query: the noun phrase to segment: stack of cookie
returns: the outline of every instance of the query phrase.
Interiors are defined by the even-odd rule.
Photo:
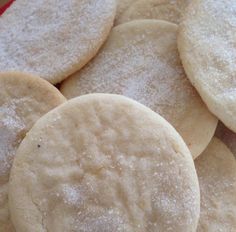
[[[232,0],[53,0],[16,0],[0,18],[0,232],[193,232],[236,232],[236,153],[236,3]]]

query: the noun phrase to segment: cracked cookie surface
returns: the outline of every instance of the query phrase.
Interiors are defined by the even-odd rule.
[[[200,205],[198,182],[191,154],[181,138],[171,125],[160,116],[141,104],[122,96],[105,94],[92,94],[70,100],[47,114],[38,121],[21,144],[16,157],[11,174],[10,190],[10,205],[13,221],[19,232],[47,232],[78,231],[82,232],[119,231],[127,232],[162,231],[183,231],[194,232],[197,225]]]

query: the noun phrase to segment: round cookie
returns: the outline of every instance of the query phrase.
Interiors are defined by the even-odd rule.
[[[73,75],[62,84],[61,89],[62,93],[68,98],[90,93],[114,93],[124,95],[134,99],[149,107],[160,114],[174,126],[184,139],[195,159],[207,146],[214,134],[217,124],[217,120],[208,110],[196,91],[192,86],[186,77],[179,58],[176,41],[178,26],[167,22],[154,20],[138,20],[117,26],[113,29],[108,40],[94,60],[83,69]]]
[[[10,219],[8,205],[8,184],[10,171],[15,153],[20,143],[28,131],[37,120],[40,117],[58,105],[65,102],[65,99],[55,87],[40,78],[21,73],[0,73],[0,231],[5,231],[10,232],[14,231]]]
[[[194,232],[197,227],[200,203],[198,182],[192,158],[182,139],[168,122],[148,108],[123,96],[104,94],[92,94],[73,99],[55,109],[44,116],[38,121],[27,135],[19,148],[12,168],[10,186],[10,208],[13,221],[19,232],[43,231],[58,232],[70,231],[91,232],[109,231],[136,232],[173,231],[178,232]]]
[[[236,225],[236,161],[233,155],[227,147],[218,139],[214,138],[207,148],[203,153],[195,162],[196,169],[198,174],[201,193],[201,210],[199,223],[198,227],[197,232],[209,232],[224,231],[231,232],[235,231]]]
[[[112,26],[115,15],[116,5],[116,0],[53,0],[49,1],[45,0],[16,0],[0,19],[0,49],[1,53],[0,58],[0,71],[15,71],[19,70],[39,76],[54,84],[58,83],[83,66],[96,54],[98,50],[105,40]]]
[[[215,136],[224,142],[234,155],[236,158],[236,134],[227,128],[227,126],[226,128],[222,122],[219,122],[219,123],[216,130]]]
[[[236,103],[236,68],[235,64],[236,56],[236,19],[235,15],[236,11],[236,2],[227,0],[216,1],[212,0],[193,0],[189,5],[183,17],[183,22],[180,26],[178,41],[178,45],[181,57],[184,67],[189,79],[196,88],[212,113],[216,115],[227,127],[236,132],[236,117],[235,119],[236,109],[235,105]]]
[[[138,0],[127,9],[119,18],[117,22],[117,24],[121,24],[130,21],[138,19],[152,19],[165,20],[174,23],[179,24],[183,12],[187,6],[189,2],[189,0],[174,0],[176,1],[170,0]]]

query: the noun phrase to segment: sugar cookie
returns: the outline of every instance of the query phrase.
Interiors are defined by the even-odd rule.
[[[11,174],[10,189],[10,208],[13,221],[19,232],[46,231],[55,232],[73,231],[88,232],[114,231],[131,232],[152,232],[157,231],[194,232],[197,226],[200,204],[198,182],[192,158],[190,153],[182,139],[169,123],[157,114],[144,106],[123,96],[104,94],[92,94],[73,99],[55,109],[44,116],[37,122],[22,142],[15,158]]]
[[[138,0],[133,4],[121,15],[117,21],[117,24],[119,24],[138,19],[152,19],[165,20],[174,23],[179,24],[182,14],[189,2],[189,0],[174,0],[176,1],[170,0]]]
[[[24,71],[28,73],[35,74],[54,84],[60,82],[74,72],[78,70],[83,66],[95,55],[107,36],[112,26],[116,8],[116,0],[29,0],[16,0],[0,19],[0,71]]]
[[[8,206],[8,186],[9,174],[14,156],[17,148],[27,132],[32,126],[38,118],[60,104],[66,101],[57,89],[47,82],[41,79],[27,74],[17,73],[0,73],[0,231],[7,232],[13,232],[14,230],[10,221]]]
[[[125,95],[142,103],[159,113],[170,122],[174,126],[184,139],[195,159],[207,146],[214,134],[217,124],[217,120],[209,111],[199,96],[186,77],[179,58],[176,41],[178,27],[174,24],[162,21],[152,20],[137,20],[115,27],[112,32],[108,40],[96,58],[83,69],[79,72],[73,75],[62,84],[61,91],[68,98],[95,92],[99,93],[113,93]]]
[[[215,135],[218,138],[224,142],[234,155],[236,158],[236,134],[232,131],[225,127],[223,123],[219,122]]]
[[[225,145],[218,139],[214,138],[202,155],[195,161],[195,163],[199,179],[201,194],[201,211],[199,223],[198,227],[197,232],[214,232],[218,231],[231,232],[235,231],[236,227],[236,161],[233,155]]]
[[[212,113],[216,115],[227,127],[236,132],[236,77],[236,64],[235,66],[236,57],[236,1],[230,0],[223,0],[219,1],[211,0],[192,0],[183,17],[183,22],[180,26],[178,41],[178,45],[183,65],[188,76],[193,85],[194,85]]]

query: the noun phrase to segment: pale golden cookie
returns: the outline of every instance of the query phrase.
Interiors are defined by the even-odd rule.
[[[54,84],[60,82],[74,72],[78,70],[88,62],[97,52],[107,37],[112,26],[115,15],[116,7],[116,0],[23,0],[16,0],[0,19],[0,71],[18,71],[18,70],[37,75]]]
[[[213,138],[212,142],[210,143],[208,147],[203,153],[195,162],[196,167],[199,179],[200,188],[201,192],[201,211],[199,223],[198,227],[197,232],[234,232],[236,228],[236,161],[233,155],[230,151],[219,139]]]
[[[236,59],[236,1],[232,0],[192,0],[183,17],[183,22],[180,26],[178,41],[178,45],[182,62],[188,77],[199,93],[211,112],[217,116],[227,127],[236,132],[236,116],[236,67],[235,63]]]
[[[117,24],[119,24],[138,19],[152,19],[165,20],[174,23],[179,24],[181,19],[182,14],[185,9],[187,6],[190,0],[139,0],[134,3],[121,15],[117,21]]]
[[[198,182],[193,161],[190,153],[180,136],[167,121],[146,107],[123,96],[104,94],[92,94],[73,99],[55,109],[44,116],[37,122],[22,142],[15,158],[11,174],[10,191],[10,208],[13,221],[19,232],[45,231],[56,232],[74,231],[85,232],[154,232],[158,231],[189,232],[195,232],[198,223],[200,200]]]
[[[153,110],[159,113],[171,123],[183,137],[195,159],[205,149],[213,136],[217,125],[217,120],[208,110],[196,91],[192,86],[186,77],[179,58],[176,41],[178,27],[174,24],[162,21],[152,20],[138,20],[117,26],[113,29],[109,38],[94,60],[88,64],[85,68],[73,75],[62,84],[61,89],[62,93],[68,98],[90,93],[112,93],[124,95],[134,99],[149,107]]]
[[[52,109],[65,101],[65,99],[55,87],[38,77],[35,77],[27,74],[19,73],[0,73],[0,232],[10,232],[14,231],[10,219],[8,207],[8,183],[10,171],[15,154],[18,147],[25,135],[35,122],[43,115]]]

